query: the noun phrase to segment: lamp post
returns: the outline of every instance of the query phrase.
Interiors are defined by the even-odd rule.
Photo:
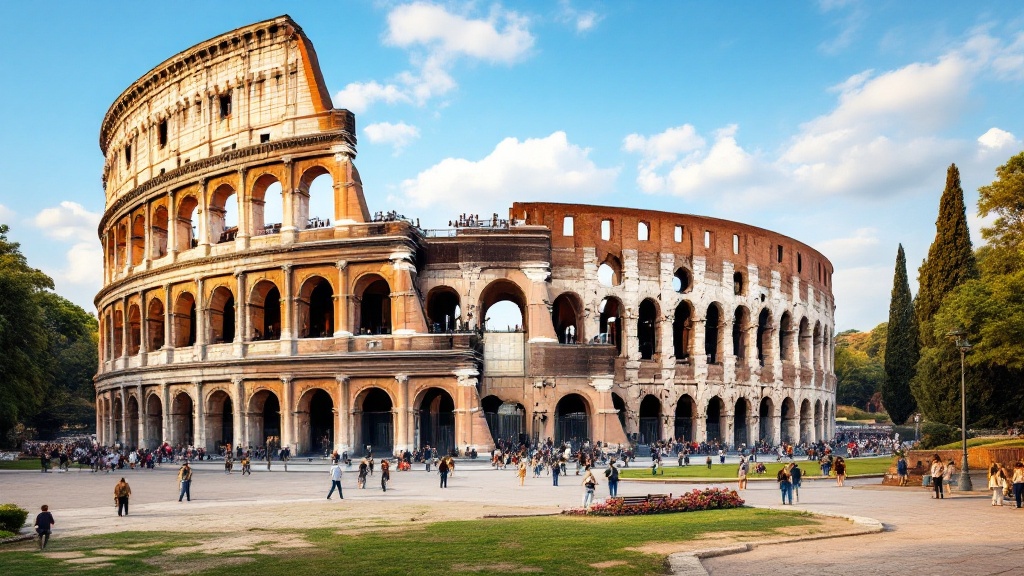
[[[915,433],[915,445],[919,440],[919,433],[920,413],[914,413]]]
[[[966,412],[964,358],[966,353],[971,350],[971,346],[966,337],[966,331],[961,328],[948,332],[948,336],[954,340],[954,345],[960,350],[961,368],[961,393],[962,439],[962,461],[960,477],[958,483],[958,487],[960,491],[970,491],[973,489],[969,473],[966,431]]]

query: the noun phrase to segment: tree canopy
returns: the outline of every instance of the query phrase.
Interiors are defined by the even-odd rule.
[[[884,356],[884,366],[885,376],[881,389],[883,401],[889,415],[895,424],[903,424],[917,407],[910,385],[919,357],[918,332],[914,310],[906,269],[905,254],[901,243],[898,248],[891,299],[889,319],[886,336],[886,350]]]

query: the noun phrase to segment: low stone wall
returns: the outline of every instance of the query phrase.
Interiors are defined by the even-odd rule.
[[[907,452],[906,457],[908,464],[908,485],[921,486],[923,481],[923,476],[930,474],[930,465],[933,455],[938,454],[942,462],[946,463],[952,460],[959,469],[962,461],[962,450],[915,450]],[[968,448],[968,463],[972,471],[986,471],[993,462],[1001,463],[1008,468],[1012,468],[1013,463],[1024,459],[1024,448],[988,448],[983,446],[979,447]],[[898,485],[899,481],[894,460],[893,464],[883,479],[883,485]]]

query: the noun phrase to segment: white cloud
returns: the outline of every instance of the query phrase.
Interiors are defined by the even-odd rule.
[[[98,242],[85,243],[75,243],[68,251],[66,255],[66,267],[57,273],[56,279],[75,285],[82,285],[99,287],[102,279],[103,262],[101,246]]]
[[[815,245],[816,249],[836,264],[841,262],[845,265],[849,265],[867,257],[875,256],[871,253],[879,246],[878,230],[873,228],[861,228],[854,231],[852,236],[831,239],[819,242]]]
[[[835,320],[837,332],[852,328],[867,329],[887,320],[887,306],[879,306],[879,302],[888,303],[890,299],[895,259],[895,250],[892,251],[892,263],[882,266],[842,267],[836,266],[832,281],[834,299],[836,303]],[[913,273],[913,265],[909,273]]]
[[[591,10],[579,10],[573,7],[570,0],[561,0],[559,3],[560,7],[559,12],[556,18],[559,22],[572,26],[579,35],[585,33],[596,27],[605,17]]]
[[[457,84],[451,74],[451,69],[460,58],[500,64],[513,64],[527,57],[534,44],[534,38],[528,29],[529,21],[518,13],[494,6],[485,18],[474,18],[450,11],[444,6],[423,2],[415,2],[393,8],[387,16],[388,28],[384,36],[384,43],[408,50],[413,69],[400,72],[395,76],[395,81],[382,84],[375,81],[350,83],[334,97],[339,105],[358,113],[365,112],[373,103],[382,102],[387,104],[410,103],[421,106],[432,99],[447,94],[456,88]]]
[[[976,140],[984,147],[990,149],[1002,149],[1017,145],[1017,141],[1015,137],[1012,133],[1003,130],[993,126]]]
[[[0,224],[7,224],[10,219],[14,217],[15,213],[14,211],[1,204],[0,205]]]
[[[62,201],[59,206],[44,209],[37,214],[33,220],[34,225],[41,229],[44,235],[55,240],[99,243],[97,229],[101,215],[87,210],[79,203],[68,201]]]
[[[414,178],[402,181],[401,188],[404,203],[419,209],[437,206],[451,216],[457,212],[490,213],[497,206],[510,206],[512,201],[575,199],[611,191],[618,173],[618,168],[599,168],[589,157],[590,150],[570,143],[565,133],[560,131],[543,138],[525,139],[507,138],[500,142],[490,154],[477,161],[458,158],[448,158],[421,172]]]
[[[418,139],[420,135],[419,131],[416,127],[400,122],[396,124],[392,124],[387,122],[382,122],[368,125],[363,130],[365,135],[370,142],[376,144],[383,144],[392,146],[396,155],[413,141]]]

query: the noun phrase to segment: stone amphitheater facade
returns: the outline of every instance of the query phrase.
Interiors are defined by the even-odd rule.
[[[619,444],[677,437],[739,444],[813,441],[833,435],[835,402],[832,265],[821,253],[793,239],[748,225],[708,217],[574,204],[515,203],[506,218],[461,218],[448,230],[429,230],[394,214],[370,216],[356,166],[356,120],[348,110],[334,109],[310,41],[291,18],[282,16],[213,37],[159,64],[120,94],[103,120],[100,135],[106,208],[98,230],[104,253],[104,284],[95,301],[100,319],[100,368],[96,378],[98,436],[101,443],[153,447],[163,442],[203,446],[280,444],[302,454],[331,450],[401,450],[423,446],[490,449],[498,438],[546,438]],[[513,330],[484,329],[490,310],[499,303],[519,314]],[[310,214],[310,194],[333,195],[333,214]],[[320,190],[311,185],[317,178],[331,182]]]

